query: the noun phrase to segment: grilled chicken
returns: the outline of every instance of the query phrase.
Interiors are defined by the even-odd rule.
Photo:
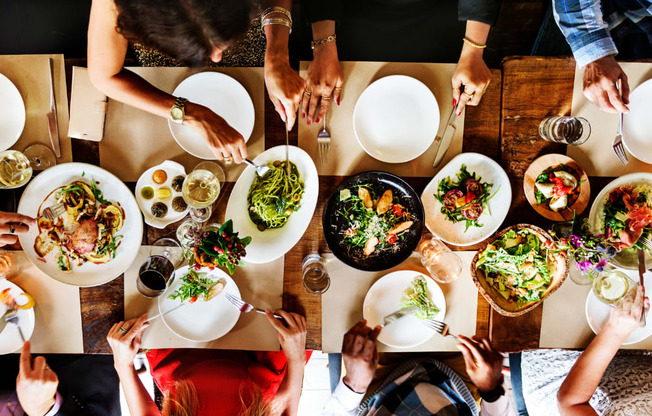
[[[378,215],[382,215],[389,210],[392,204],[393,198],[393,194],[391,190],[386,190],[378,201],[377,206],[377,211]]]
[[[367,209],[372,209],[373,207],[373,201],[370,194],[369,190],[363,187],[359,187],[358,190],[358,196],[362,201]]]
[[[392,227],[388,232],[388,234],[394,234],[396,235],[408,229],[413,225],[413,221],[406,221],[399,223]]]
[[[378,238],[374,236],[373,235],[366,243],[363,252],[365,256],[367,256],[371,255],[374,251],[376,246],[379,242]]]
[[[94,248],[98,239],[98,229],[96,221],[93,219],[88,218],[80,221],[79,225],[72,235],[69,238],[67,245],[69,249],[79,254],[85,254],[91,252]]]

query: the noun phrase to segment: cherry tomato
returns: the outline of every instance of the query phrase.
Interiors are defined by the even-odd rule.
[[[386,239],[389,244],[394,244],[397,240],[397,236],[394,234],[388,234]]]
[[[194,296],[189,300],[189,304],[190,302],[191,304],[196,302],[198,298],[198,296]]]
[[[351,228],[348,228],[345,232],[345,236],[350,237],[354,236],[355,235],[355,231]]]
[[[394,214],[399,217],[403,216],[403,210],[401,206],[396,204],[393,204],[392,209]]]

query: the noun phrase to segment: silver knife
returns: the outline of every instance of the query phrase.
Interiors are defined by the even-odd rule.
[[[147,319],[143,324],[148,323],[158,318],[166,315],[188,304],[188,302],[184,302],[166,311]]]
[[[643,249],[638,249],[638,268],[640,283],[641,288],[643,292],[643,296],[645,296],[644,275],[646,268],[645,257],[645,253]],[[641,320],[642,326],[646,326],[645,308],[645,304],[643,303],[641,316]]]
[[[285,128],[286,148],[286,172],[289,179],[290,174],[289,155],[289,135],[287,121],[287,115],[286,117],[285,124]]]
[[[448,120],[443,134],[435,139],[435,143],[437,147],[436,154],[432,167],[436,168],[441,162],[452,142],[452,137],[456,129],[454,122],[456,118],[457,105],[455,105],[452,110]],[[440,149],[443,143],[447,143],[444,149]]]
[[[409,306],[411,307],[403,308],[395,312],[384,317],[383,322],[379,325],[383,328],[388,325],[409,314],[413,314],[418,310],[418,306]]]
[[[47,114],[48,130],[52,147],[55,155],[58,159],[61,157],[57,111],[54,92],[53,58],[48,58],[50,85],[50,110]]]

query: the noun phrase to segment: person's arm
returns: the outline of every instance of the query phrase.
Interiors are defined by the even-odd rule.
[[[295,70],[291,68],[289,61],[289,28],[283,25],[275,24],[270,24],[263,27],[267,42],[264,66],[265,82],[270,98],[282,120],[287,123],[287,128],[291,130],[296,120],[296,116],[303,93],[305,85],[304,81]],[[267,0],[264,4],[264,8],[273,7],[281,7],[291,12],[292,0]]]
[[[147,314],[143,314],[140,318],[114,324],[107,336],[107,340],[114,354],[114,366],[118,375],[123,388],[127,404],[129,411],[132,416],[160,416],[160,412],[149,394],[143,385],[134,367],[133,362],[141,344],[142,334],[147,325],[143,323],[147,320]]]
[[[478,105],[491,80],[491,72],[488,68],[483,59],[484,48],[479,47],[486,44],[490,28],[489,24],[477,21],[469,20],[466,24],[465,38],[470,42],[463,42],[461,55],[452,78],[454,105],[457,105],[457,115],[460,115],[466,105]]]
[[[36,225],[36,221],[35,219],[21,214],[5,212],[0,211],[0,247],[10,244],[14,244],[18,241],[17,234],[27,233],[30,229]]]
[[[632,331],[639,327],[639,322],[641,311],[640,306],[629,312],[624,312],[612,307],[608,322],[580,356],[562,384],[557,395],[559,408],[562,415],[598,415],[589,403],[589,401],[599,384],[604,372],[624,341]]]
[[[93,0],[90,14],[88,34],[88,70],[91,81],[95,87],[111,98],[164,118],[169,118],[171,109],[177,98],[156,88],[138,75],[123,68],[129,40],[116,31],[118,13],[113,0]],[[186,102],[184,124],[200,132],[218,158],[231,157],[239,164],[247,154],[244,138],[221,117],[206,107],[190,102]]]
[[[601,110],[609,112],[628,112],[629,94],[629,87],[627,77],[617,62],[614,57],[619,52],[609,32],[608,27],[603,18],[601,0],[553,0],[554,18],[572,50],[575,59],[578,65],[585,68],[583,83],[583,91],[588,100],[597,105]],[[619,79],[623,87],[618,92],[617,83]]]

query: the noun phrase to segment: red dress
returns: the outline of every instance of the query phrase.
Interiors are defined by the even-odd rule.
[[[159,349],[148,352],[147,356],[153,377],[158,387],[165,396],[176,381],[185,379],[192,382],[197,390],[200,406],[199,415],[231,416],[238,415],[242,408],[240,396],[242,385],[250,381],[259,386],[267,400],[275,396],[284,377],[288,362],[283,351],[269,352],[254,352],[199,349]],[[307,352],[307,359],[311,355]]]

